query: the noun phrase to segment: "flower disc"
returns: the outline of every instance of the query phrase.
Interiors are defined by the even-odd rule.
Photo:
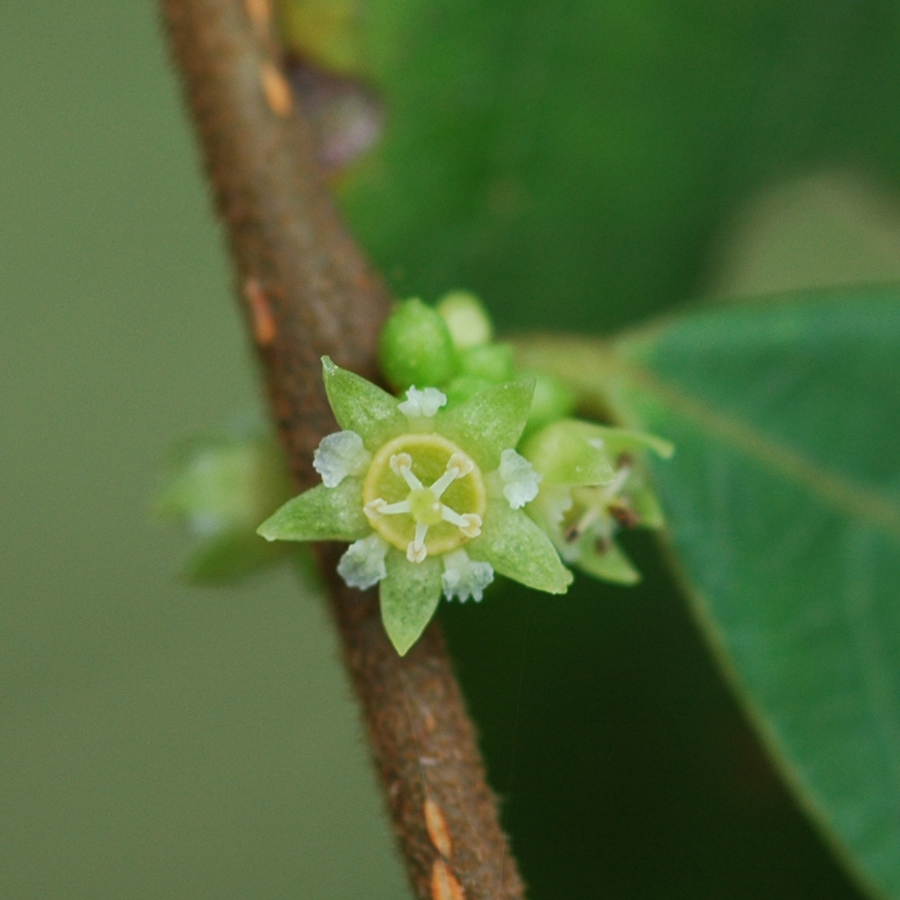
[[[467,453],[454,443],[435,433],[411,433],[392,439],[378,451],[372,461],[363,484],[363,501],[367,504],[383,500],[388,506],[408,502],[410,511],[396,514],[371,514],[369,518],[373,528],[395,547],[405,551],[414,540],[417,526],[429,526],[423,542],[428,555],[441,554],[459,547],[468,540],[458,525],[441,517],[441,511],[444,506],[457,515],[473,514],[482,518],[486,505],[485,487],[481,471]],[[448,465],[454,455],[457,463],[463,463],[468,473],[454,478],[439,494],[430,490],[448,471]],[[397,469],[397,460],[409,456],[412,479],[405,478]]]

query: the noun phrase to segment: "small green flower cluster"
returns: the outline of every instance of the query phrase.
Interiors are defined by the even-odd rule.
[[[237,422],[224,433],[198,436],[180,442],[169,450],[166,468],[152,509],[162,519],[182,523],[193,539],[194,546],[181,574],[189,583],[212,585],[230,583],[245,577],[272,563],[297,554],[285,545],[272,545],[260,540],[256,532],[260,520],[281,506],[292,494],[282,455],[274,437],[259,421]]]
[[[326,392],[341,430],[323,439],[312,461],[323,483],[290,500],[260,526],[258,533],[269,540],[350,542],[337,570],[348,586],[364,589],[379,585],[382,618],[389,637],[401,656],[414,644],[434,614],[440,597],[479,600],[497,573],[551,594],[565,593],[573,577],[564,562],[602,579],[632,584],[640,576],[614,540],[622,527],[661,527],[662,515],[642,469],[641,454],[649,449],[668,457],[672,445],[655,437],[569,418],[575,399],[565,387],[546,377],[516,371],[511,345],[492,341],[492,324],[478,299],[459,292],[446,296],[435,310],[414,299],[398,304],[380,336],[379,357],[385,376],[399,397],[323,359]]]

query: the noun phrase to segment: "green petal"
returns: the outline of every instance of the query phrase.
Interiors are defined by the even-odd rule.
[[[337,488],[327,488],[323,485],[316,486],[287,502],[258,528],[257,532],[268,540],[318,541],[323,540],[355,541],[369,533],[371,528],[363,512],[362,485],[357,478],[346,478]]]
[[[376,450],[389,439],[408,430],[408,420],[398,409],[398,400],[374,384],[350,371],[340,368],[327,357],[323,357],[323,370],[325,386],[329,401],[336,418],[342,429],[353,431],[359,434],[370,451]]]
[[[430,556],[420,563],[410,563],[401,551],[391,547],[386,559],[387,575],[380,585],[380,602],[382,619],[386,632],[399,655],[403,656],[419,638],[435,612],[441,595],[442,562],[440,557]]]
[[[602,552],[596,552],[590,540],[585,540],[584,549],[575,564],[580,569],[587,574],[599,579],[624,585],[632,585],[640,581],[640,574],[622,550],[613,542]]]
[[[457,443],[470,454],[484,471],[491,471],[499,467],[501,450],[515,448],[522,433],[531,405],[535,384],[533,376],[516,381],[500,384],[480,392],[464,403],[438,415],[435,424],[436,431]]]
[[[522,453],[542,476],[545,485],[601,485],[609,483],[615,475],[606,439],[610,429],[591,423],[573,419],[564,419],[547,426],[525,442]],[[601,447],[595,446],[598,441],[604,441]]]
[[[571,573],[562,563],[556,550],[545,533],[522,511],[512,510],[504,500],[491,500],[488,504],[481,536],[468,543],[466,549],[471,557],[488,561],[498,573],[536,589],[555,594],[565,593],[573,578]]]

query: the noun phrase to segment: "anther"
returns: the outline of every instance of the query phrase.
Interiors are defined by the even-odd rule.
[[[451,456],[447,464],[448,471],[452,468],[458,470],[457,478],[461,478],[470,474],[474,469],[474,463],[470,458],[463,454],[455,451]]]
[[[392,455],[389,464],[394,473],[403,478],[407,485],[412,490],[420,490],[424,487],[421,482],[411,470],[412,460],[411,456],[406,453]]]
[[[391,470],[396,474],[401,477],[403,476],[403,469],[411,469],[412,461],[410,454],[406,453],[391,455],[389,462]]]
[[[618,498],[608,505],[607,510],[612,517],[624,528],[635,528],[640,522],[640,517],[636,510],[629,506],[625,500]]]
[[[459,526],[464,536],[471,539],[477,537],[481,534],[482,526],[482,520],[480,516],[476,514],[463,514],[462,517],[464,524]]]
[[[466,514],[460,514],[445,505],[442,508],[442,517],[444,521],[457,526],[465,537],[470,538],[477,537],[481,532],[482,524],[482,520],[480,516],[472,513]]]

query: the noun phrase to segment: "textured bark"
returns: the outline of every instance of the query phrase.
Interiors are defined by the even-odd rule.
[[[165,25],[201,145],[217,208],[227,232],[245,318],[263,367],[269,399],[296,486],[304,489],[318,480],[311,467],[312,453],[322,436],[336,429],[322,385],[320,356],[329,355],[338,363],[370,378],[375,376],[375,341],[390,302],[387,293],[343,227],[317,167],[310,129],[296,108],[282,71],[269,0],[161,0]],[[432,900],[518,900],[524,892],[497,818],[495,801],[486,783],[474,731],[436,623],[404,659],[399,658],[383,633],[376,594],[350,590],[333,574],[338,548],[323,545],[319,551],[348,669],[363,709],[372,749],[411,882],[418,896]]]

